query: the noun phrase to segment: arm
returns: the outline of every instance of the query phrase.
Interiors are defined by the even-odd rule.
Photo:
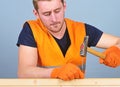
[[[33,37],[32,32],[28,24],[26,22],[23,28],[25,29],[22,30],[18,40],[17,45],[19,46],[19,50],[18,55],[19,55],[18,66],[18,77],[21,78],[50,78],[48,77],[53,78],[57,78],[65,80],[71,80],[77,78],[84,78],[84,74],[81,71],[77,66],[73,64],[69,64],[69,63],[59,67],[53,68],[45,68],[37,67],[38,57],[38,49],[37,49],[35,41]],[[73,71],[75,72],[70,72]],[[23,44],[25,45],[22,45]]]
[[[112,46],[116,46],[120,48],[120,37],[113,36],[109,34],[103,33],[99,41],[96,46],[97,47],[106,49],[104,48],[108,48]]]
[[[103,33],[103,34],[99,41],[97,45],[97,47],[104,48],[108,48],[103,52],[106,56],[105,59],[101,59],[100,57],[100,63],[103,64],[108,65],[106,66],[114,67],[114,68],[118,66],[120,66],[120,38],[118,37]]]
[[[37,54],[38,56],[37,52],[37,48],[27,46],[21,45],[19,47],[18,58],[19,56],[18,65],[18,77],[21,78],[21,77],[24,78],[29,78],[27,77],[32,78],[30,77],[35,78],[33,77],[37,78],[35,77],[39,78],[40,77],[45,77],[46,78],[50,77],[51,71],[54,69],[50,68],[49,69],[37,67],[37,62],[38,58]]]
[[[76,65],[69,63],[64,65],[64,66],[53,68],[43,68],[37,67],[37,62],[38,58],[37,53],[37,48],[30,47],[28,46],[20,45],[19,50],[19,55],[18,70],[18,77],[21,78],[47,78],[49,77],[54,78],[58,78],[64,80],[70,80],[78,78],[84,78],[84,74],[83,73]]]

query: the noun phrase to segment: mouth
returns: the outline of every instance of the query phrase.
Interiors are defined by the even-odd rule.
[[[61,23],[59,22],[55,22],[50,25],[52,26],[56,26]]]
[[[52,27],[57,28],[58,27],[60,23],[56,22],[58,23],[55,23],[51,24]]]

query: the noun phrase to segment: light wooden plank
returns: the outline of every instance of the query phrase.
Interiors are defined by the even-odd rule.
[[[80,87],[78,86],[85,87],[89,87],[87,86],[91,87],[89,86],[98,87],[109,87],[107,86],[112,87],[110,86],[115,87],[119,86],[120,87],[120,78],[86,78],[84,79],[78,79],[69,81],[65,81],[57,79],[0,79],[0,87],[9,87],[7,86],[12,87],[38,87],[40,86],[45,87],[49,87],[47,86],[52,87]]]

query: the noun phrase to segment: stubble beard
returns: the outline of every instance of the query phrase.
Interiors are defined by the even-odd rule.
[[[59,22],[49,25],[52,26],[50,30],[50,32],[54,33],[58,33],[62,31],[65,21],[61,22]],[[59,28],[59,26],[60,26],[60,27]],[[52,29],[53,28],[55,29]],[[57,28],[58,28],[58,29],[57,30]]]

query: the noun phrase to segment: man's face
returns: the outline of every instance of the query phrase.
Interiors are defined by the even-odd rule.
[[[36,17],[41,19],[41,20],[48,30],[49,31],[53,33],[57,33],[58,32],[62,29],[64,21],[64,15],[66,7],[67,6],[60,1],[62,0],[53,0],[49,1],[45,0],[46,1],[39,1],[38,4],[38,11],[36,15]]]

